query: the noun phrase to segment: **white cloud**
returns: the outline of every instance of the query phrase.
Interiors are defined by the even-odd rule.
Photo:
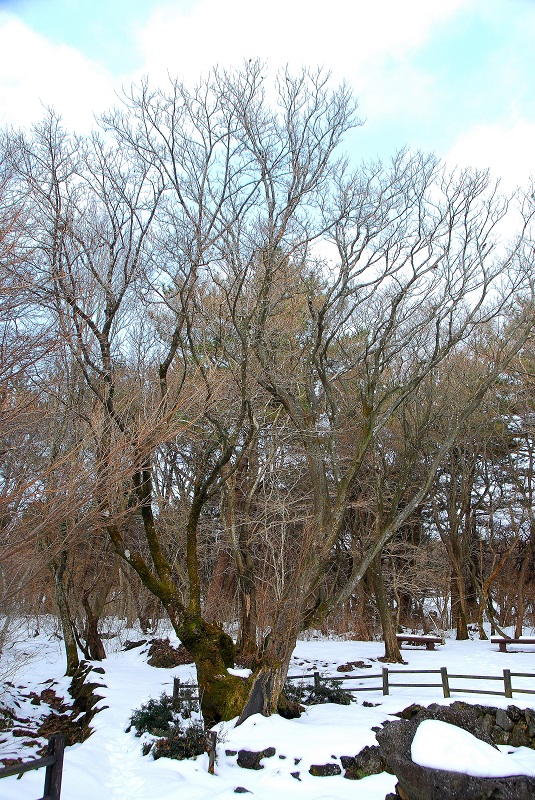
[[[155,10],[148,24],[138,34],[140,47],[144,55],[144,73],[158,80],[169,72],[189,80],[215,64],[238,64],[244,59],[252,58],[269,59],[270,65],[327,65],[337,78],[345,77],[352,81],[359,92],[359,83],[366,78],[364,67],[387,57],[398,57],[425,41],[433,27],[456,13],[469,0],[451,0],[447,3],[435,3],[428,0],[375,0],[374,4],[366,0],[331,0],[327,3],[316,0],[271,0],[268,4],[252,6],[249,0],[200,0],[189,13],[179,12],[173,3],[160,4]]]
[[[530,176],[535,177],[535,150],[533,144],[535,140],[535,122],[517,121],[511,123],[480,125],[472,128],[458,140],[446,155],[446,161],[453,166],[471,166],[483,169],[491,167],[493,176],[502,178],[504,190],[510,190],[517,186],[527,186]]]
[[[45,106],[53,106],[63,117],[67,125],[82,131],[91,127],[94,113],[109,107],[114,100],[114,79],[104,68],[86,58],[78,51],[64,45],[55,45],[31,30],[12,14],[0,13],[0,51],[2,55],[2,64],[0,72],[0,125],[28,126],[42,118]]]

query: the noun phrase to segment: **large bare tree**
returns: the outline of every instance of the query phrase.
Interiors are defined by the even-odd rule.
[[[280,73],[273,92],[259,63],[251,62],[233,73],[213,72],[192,90],[174,80],[166,90],[153,90],[146,81],[103,120],[104,133],[82,141],[66,133],[54,115],[17,142],[16,168],[29,220],[25,263],[32,274],[32,297],[67,347],[84,385],[83,402],[73,410],[93,444],[83,452],[96,477],[91,507],[96,526],[107,532],[118,555],[162,603],[176,632],[195,658],[205,718],[209,721],[277,710],[294,642],[303,627],[320,621],[349,598],[386,544],[420,504],[461,427],[529,334],[533,321],[524,229],[506,246],[499,236],[509,207],[485,174],[468,171],[451,174],[432,157],[399,153],[389,165],[367,164],[353,173],[336,148],[355,123],[355,103],[346,87],[332,88],[323,72]],[[436,443],[419,487],[395,486],[365,553],[355,551],[344,581],[324,590],[364,469],[382,449],[388,424],[411,402],[426,379],[449,361],[474,332],[494,319],[503,332],[486,371],[469,389],[452,425]],[[210,519],[237,564],[243,642],[257,645],[253,676],[245,681],[228,672],[234,661],[235,645],[213,614],[205,614],[203,522]],[[262,624],[251,622],[259,583],[275,585]],[[524,227],[533,210],[525,208]],[[281,512],[278,498],[289,500]]]

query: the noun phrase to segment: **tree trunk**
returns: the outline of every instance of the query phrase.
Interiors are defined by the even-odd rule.
[[[517,615],[515,627],[515,638],[522,637],[523,623],[525,612],[525,587],[533,556],[535,540],[535,533],[532,529],[530,539],[526,544],[526,547],[518,577],[517,604]]]
[[[253,576],[249,570],[244,574],[238,576],[239,593],[240,603],[240,618],[236,646],[237,657],[247,663],[257,655],[257,611],[256,584]]]
[[[228,551],[225,547],[221,547],[217,556],[213,572],[213,576],[210,582],[204,606],[204,616],[208,621],[221,624],[224,618],[228,620],[233,618],[233,609],[235,590],[235,568]]]
[[[272,630],[264,640],[259,657],[260,663],[250,682],[250,691],[237,724],[241,724],[251,715],[257,713],[267,716],[277,712],[280,706],[284,716],[293,716],[288,711],[288,702],[284,699],[283,690],[288,671],[290,660],[296,644],[303,616],[296,607],[296,596],[284,599],[272,624]]]
[[[385,645],[385,651],[384,660],[389,662],[402,663],[403,659],[400,651],[392,616],[387,597],[381,566],[381,556],[379,553],[371,564],[368,571],[375,597],[382,628]]]
[[[451,595],[452,623],[456,630],[456,640],[469,640],[467,615],[464,591],[464,580],[462,574],[460,574],[453,563],[454,573],[451,579]]]
[[[106,658],[105,648],[98,632],[98,625],[100,614],[93,611],[87,594],[84,594],[82,602],[86,615],[85,632],[84,630],[86,645],[90,659],[100,661]]]
[[[201,711],[206,725],[211,726],[223,720],[229,720],[239,715],[243,708],[249,691],[249,681],[229,673],[228,669],[234,666],[234,645],[232,639],[218,626],[199,617],[182,612],[173,600],[164,604],[176,634],[195,660],[200,699]]]
[[[78,651],[73,629],[73,624],[68,604],[64,580],[67,561],[67,550],[62,550],[59,556],[59,559],[52,562],[51,566],[54,576],[54,583],[55,599],[59,614],[62,628],[66,658],[66,676],[72,677],[79,665]]]

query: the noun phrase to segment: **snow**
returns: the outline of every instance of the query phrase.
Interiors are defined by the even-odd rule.
[[[66,749],[61,800],[191,800],[234,798],[237,786],[250,790],[253,800],[348,800],[383,800],[386,794],[394,791],[396,777],[385,773],[354,782],[340,776],[316,777],[309,774],[311,764],[340,763],[340,756],[355,756],[364,746],[376,744],[374,729],[412,703],[451,703],[458,700],[507,708],[511,703],[524,708],[533,704],[535,695],[516,694],[513,700],[476,693],[468,695],[452,692],[452,698],[444,700],[440,688],[393,688],[387,697],[379,689],[358,693],[356,704],[311,706],[299,719],[266,718],[256,715],[237,728],[232,722],[220,724],[215,775],[209,775],[207,754],[184,762],[142,755],[143,737],[137,738],[134,731],[126,732],[132,711],[163,692],[171,695],[175,676],[185,683],[196,681],[193,665],[161,670],[148,665],[140,648],[122,652],[119,639],[107,640],[108,659],[94,667],[104,667],[105,674],[93,674],[94,681],[106,684],[100,690],[102,711],[93,718],[93,735],[83,743]],[[445,665],[452,674],[480,674],[501,676],[505,667],[514,672],[535,672],[535,656],[532,647],[502,654],[490,641],[456,641],[449,639],[434,651],[405,647],[402,651],[408,666],[388,665],[393,669],[437,669]],[[381,685],[381,680],[362,680],[366,674],[378,674],[384,665],[376,660],[385,653],[383,643],[316,638],[298,642],[289,671],[293,675],[318,671],[325,675],[338,676],[336,666],[360,660],[370,668],[355,669],[350,673],[354,685]],[[15,685],[1,700],[12,705],[31,690],[39,692],[53,679],[56,692],[68,699],[69,679],[62,676],[65,668],[62,645],[50,630],[22,643],[26,659],[12,680]],[[442,769],[464,769],[467,745],[451,734],[434,736],[424,731],[417,759],[430,766],[438,757]],[[42,796],[44,770],[40,770],[0,780],[0,795],[3,800],[29,800]],[[492,760],[514,766],[506,774],[535,774],[535,752],[525,748],[503,747],[492,751]],[[262,759],[263,769],[256,771],[239,768],[236,755],[226,755],[225,750],[260,750],[272,746],[277,750],[273,757]],[[0,733],[0,757],[28,756],[16,740]],[[472,745],[471,765],[478,759],[486,770],[486,748],[481,742]],[[465,681],[466,688],[497,690],[497,682]],[[535,679],[513,677],[513,687],[535,689]],[[18,711],[22,717],[40,711],[26,700]],[[437,675],[411,676],[419,682],[437,683]],[[139,632],[123,631],[122,640],[139,638]],[[159,632],[177,643],[173,633]],[[450,681],[454,688],[460,681]]]
[[[460,772],[471,776],[488,778],[493,777],[503,777],[524,774],[535,776],[535,772],[508,755],[497,750],[490,745],[478,739],[468,732],[453,725],[438,720],[424,720],[418,727],[411,746],[411,756],[414,762],[423,766],[450,771]]]
[[[232,675],[240,677],[247,678],[250,676],[252,671],[250,669],[242,668],[227,668],[227,672]]]

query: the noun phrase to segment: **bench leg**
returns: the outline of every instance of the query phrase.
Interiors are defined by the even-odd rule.
[[[507,643],[504,641],[499,643],[499,651],[505,653],[507,652]]]
[[[435,648],[434,642],[427,642],[426,645],[426,649],[429,650],[434,650]]]

